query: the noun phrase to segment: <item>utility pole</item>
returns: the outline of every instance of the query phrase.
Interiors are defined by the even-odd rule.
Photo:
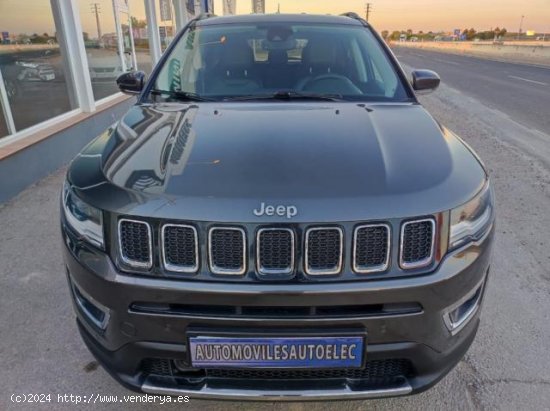
[[[523,14],[521,17],[517,40],[519,41],[520,39],[520,37],[522,33],[522,29],[523,21],[525,16]]]
[[[91,3],[91,9],[92,13],[95,13],[97,29],[98,41],[100,45],[102,42],[102,35],[99,16],[100,12],[100,4],[98,3]]]
[[[370,14],[372,11],[372,3],[368,2],[366,4],[366,20],[368,23],[370,15]]]

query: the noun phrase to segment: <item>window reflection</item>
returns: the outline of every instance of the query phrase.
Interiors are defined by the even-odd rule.
[[[129,0],[129,9],[131,17],[130,24],[131,22],[132,32],[135,48],[137,65],[137,69],[150,74],[152,70],[152,62],[149,47],[148,30],[145,9],[143,0]]]
[[[168,46],[174,38],[177,32],[176,24],[175,19],[176,18],[172,0],[159,0],[156,4],[156,11],[158,22],[160,39],[161,43],[161,48],[163,52]]]
[[[115,81],[118,76],[126,71],[138,69],[150,73],[152,68],[149,52],[149,44],[144,2],[140,0],[94,0],[90,2],[86,0],[79,0],[79,8],[93,92],[96,100],[104,98],[118,92]]]
[[[98,100],[113,94],[118,91],[114,80],[124,71],[125,60],[129,56],[119,53],[119,43],[115,21],[114,5],[121,3],[110,0],[95,0],[91,2],[87,0],[79,0],[78,3],[84,39],[94,98]]]
[[[27,128],[76,108],[76,104],[69,86],[71,81],[63,50],[60,46],[49,0],[34,0],[30,2],[11,2],[1,10],[2,36],[0,43],[0,68],[2,72],[10,106],[17,131]],[[5,133],[5,118],[0,119],[0,134]]]

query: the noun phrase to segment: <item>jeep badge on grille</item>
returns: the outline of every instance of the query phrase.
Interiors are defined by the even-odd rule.
[[[267,205],[263,202],[262,202],[259,209],[254,209],[253,212],[258,217],[266,215],[267,216],[274,216],[276,215],[281,217],[286,216],[289,220],[298,214],[297,207],[292,205],[288,206],[282,205]]]

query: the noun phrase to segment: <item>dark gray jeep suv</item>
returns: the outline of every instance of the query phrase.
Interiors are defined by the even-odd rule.
[[[117,80],[122,92],[138,94],[138,100],[121,121],[89,144],[70,166],[63,191],[61,223],[67,273],[79,329],[87,346],[111,375],[127,387],[141,392],[209,398],[270,400],[349,399],[404,395],[428,389],[450,371],[466,352],[476,333],[489,269],[494,222],[493,198],[488,176],[478,158],[462,140],[436,122],[417,101],[414,90],[436,89],[440,78],[426,70],[413,71],[410,83],[393,55],[373,29],[353,13],[340,16],[281,15],[205,16],[190,22],[171,44],[147,82],[141,72],[126,73]]]

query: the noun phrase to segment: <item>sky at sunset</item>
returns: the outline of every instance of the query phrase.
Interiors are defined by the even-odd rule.
[[[450,31],[456,28],[462,29],[472,27],[478,30],[486,30],[496,27],[505,27],[512,32],[517,32],[522,14],[525,16],[522,29],[550,33],[550,0],[451,0],[370,0],[373,8],[370,21],[377,30],[405,30],[410,28],[414,31]],[[40,33],[47,32],[53,35],[54,27],[49,0],[0,0],[0,31],[8,31],[12,33]],[[294,13],[302,12],[327,14],[340,14],[346,11],[354,11],[364,16],[365,11],[365,0],[266,0],[266,8],[268,13],[276,12],[280,3],[281,12]],[[112,8],[112,0],[75,0],[80,8],[80,16],[84,30],[93,34],[95,30],[95,18],[91,11],[90,4],[95,1],[100,4],[101,13],[100,17],[103,33],[114,31],[114,22]],[[143,0],[129,0],[132,14],[141,19],[145,18],[144,5]],[[247,13],[251,12],[251,0],[237,0],[237,13]],[[214,0],[216,14],[222,14],[222,0]]]

